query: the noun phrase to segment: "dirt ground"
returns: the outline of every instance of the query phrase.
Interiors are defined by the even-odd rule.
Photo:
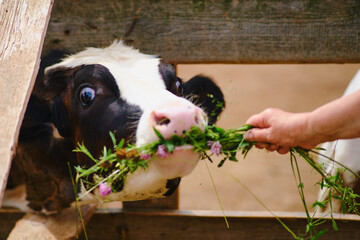
[[[294,112],[310,111],[325,103],[341,96],[347,85],[359,68],[360,64],[270,65],[212,65],[177,65],[178,75],[186,80],[197,74],[202,74],[212,77],[222,89],[226,100],[226,108],[217,124],[224,128],[234,128],[242,126],[251,115],[259,112],[268,107],[275,107]],[[282,155],[275,153],[270,153],[264,150],[253,149],[245,159],[240,158],[238,163],[227,162],[222,168],[218,169],[215,164],[208,163],[220,198],[225,210],[248,211],[265,211],[264,207],[254,198],[253,194],[272,211],[303,211],[303,207],[299,197],[289,161],[289,155]],[[202,161],[191,175],[183,178],[180,188],[180,209],[203,210],[221,210],[204,161]],[[304,162],[299,159],[301,174],[305,188],[307,203],[313,203],[317,196],[318,188],[315,183],[320,180],[319,176],[307,166]]]

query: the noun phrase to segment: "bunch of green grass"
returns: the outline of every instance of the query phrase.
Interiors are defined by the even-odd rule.
[[[244,139],[244,133],[253,127],[249,125],[245,125],[238,129],[230,129],[226,130],[215,126],[208,126],[203,130],[197,127],[192,128],[181,136],[174,135],[169,139],[165,139],[158,131],[154,130],[159,139],[152,143],[138,148],[130,145],[125,146],[124,139],[117,143],[114,134],[110,133],[114,147],[111,149],[104,148],[102,155],[99,159],[95,159],[82,143],[73,151],[85,153],[95,164],[89,168],[82,167],[80,166],[76,167],[77,174],[76,179],[76,184],[81,180],[84,184],[88,193],[97,188],[100,184],[105,182],[110,185],[113,192],[121,191],[127,176],[140,168],[147,168],[147,158],[153,156],[158,153],[159,146],[164,146],[169,153],[172,153],[177,146],[192,145],[195,152],[200,152],[202,159],[206,159],[213,163],[212,156],[219,154],[223,156],[217,166],[220,167],[227,161],[238,161],[238,153],[245,157],[255,144]],[[276,218],[289,232],[296,239],[319,239],[326,231],[317,231],[317,227],[326,221],[325,216],[320,218],[315,218],[315,214],[318,209],[329,205],[330,209],[329,214],[335,230],[337,230],[337,226],[335,221],[332,216],[332,199],[340,199],[343,203],[342,209],[344,214],[350,212],[359,214],[359,204],[356,200],[360,196],[354,193],[352,189],[344,186],[339,175],[333,176],[326,174],[321,165],[314,161],[312,155],[324,157],[331,161],[335,161],[323,155],[319,152],[321,149],[308,150],[298,147],[290,148],[290,159],[293,172],[298,185],[299,194],[305,209],[308,223],[304,233],[297,235],[292,231],[278,218]],[[328,199],[321,202],[316,201],[311,207],[316,210],[311,215],[305,201],[305,196],[303,191],[304,185],[302,182],[296,156],[301,158],[320,174],[322,180],[318,183],[323,187],[328,188]],[[212,145],[215,143],[221,147],[217,152],[213,152]],[[339,163],[339,166],[357,176],[354,172]],[[218,196],[221,208],[221,203]]]
[[[342,164],[318,152],[325,149],[317,148],[313,150],[308,150],[296,147],[290,149],[290,160],[294,177],[297,184],[299,195],[302,201],[307,218],[307,224],[306,226],[305,233],[297,235],[293,234],[295,239],[320,239],[320,237],[328,231],[328,229],[317,231],[319,226],[329,220],[326,217],[330,216],[330,220],[332,224],[333,229],[337,231],[338,229],[336,222],[333,217],[333,213],[334,211],[332,202],[334,199],[342,201],[341,210],[342,214],[351,213],[360,215],[359,209],[360,203],[357,202],[360,197],[357,193],[356,195],[351,187],[345,186],[343,181],[340,177],[340,172],[348,172],[358,178],[360,176]],[[318,182],[321,188],[327,188],[328,190],[327,197],[322,201],[317,201],[310,207],[315,210],[311,215],[306,204],[305,196],[303,191],[304,187],[298,165],[296,155],[300,157],[308,163],[321,177],[321,181]],[[322,165],[314,161],[313,157],[310,155],[315,155],[319,157],[324,158],[338,165],[338,172],[334,176],[324,172]],[[315,219],[318,209],[324,209],[328,206],[329,211],[322,216]]]
[[[201,153],[203,157],[208,159],[212,162],[211,158],[207,153],[211,148],[210,142],[218,142],[222,145],[221,153],[225,156],[218,166],[221,167],[226,160],[237,161],[236,155],[240,150],[245,156],[254,144],[244,140],[243,133],[251,128],[247,125],[239,129],[235,129],[225,130],[221,128],[213,126],[208,126],[203,130],[197,127],[194,127],[182,136],[174,135],[169,139],[165,139],[158,131],[154,129],[155,133],[159,138],[159,140],[144,146],[138,148],[129,144],[125,147],[124,139],[117,143],[114,134],[110,132],[110,136],[113,143],[113,149],[103,148],[102,155],[99,159],[94,158],[88,149],[82,144],[78,143],[77,147],[74,151],[86,154],[94,164],[89,168],[82,166],[76,166],[77,175],[76,180],[78,181],[81,179],[86,189],[90,192],[104,182],[111,186],[113,192],[121,191],[123,185],[126,180],[127,175],[132,173],[140,167],[146,169],[148,160],[141,157],[145,155],[150,156],[156,155],[158,150],[159,146],[165,146],[168,152],[172,153],[177,146],[190,145],[194,146],[193,151]]]
[[[139,167],[143,168],[147,168],[147,161],[139,158],[139,154],[134,146],[131,146],[124,148],[125,141],[123,139],[117,144],[114,134],[110,132],[110,136],[113,143],[113,149],[108,149],[104,146],[101,157],[99,159],[95,159],[87,148],[82,144],[78,143],[78,147],[73,152],[80,152],[86,154],[93,163],[93,165],[89,168],[81,166],[76,166],[75,169],[77,173],[76,178],[77,184],[81,178],[81,180],[87,192],[80,196],[79,199],[91,192],[102,183],[106,182],[110,187],[111,185],[112,192],[117,192],[121,191],[127,176],[136,171]],[[125,156],[124,157],[120,156],[120,153]]]

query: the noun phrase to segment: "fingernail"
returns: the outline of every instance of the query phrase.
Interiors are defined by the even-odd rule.
[[[253,132],[252,134],[251,130],[248,131],[244,133],[244,138],[247,140],[251,140],[253,137]]]

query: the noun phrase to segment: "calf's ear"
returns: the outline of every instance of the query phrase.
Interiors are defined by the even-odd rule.
[[[57,64],[65,57],[69,54],[69,52],[52,49],[44,54],[41,58],[40,65],[32,95],[33,94],[38,96],[41,98],[49,99],[54,97],[66,87],[66,82],[65,78],[69,75],[69,71],[72,70],[68,68],[62,67],[53,68],[47,71],[46,70],[47,67]]]
[[[198,75],[181,85],[181,91],[184,97],[188,99],[200,107],[204,110],[208,117],[209,125],[213,125],[219,117],[225,106],[225,102],[223,94],[221,90],[214,82],[214,81],[207,77]]]
[[[51,99],[55,97],[55,96],[62,95],[62,93],[64,93],[68,86],[72,84],[72,80],[74,75],[79,68],[79,67],[74,68],[70,68],[58,67],[60,68],[51,69],[47,71],[46,72],[42,79],[36,82],[40,85],[36,87],[36,94],[41,96],[46,99]]]
[[[68,114],[65,105],[65,93],[69,85],[71,85],[73,77],[76,72],[79,68],[56,68],[50,70],[46,72],[42,79],[39,81],[39,85],[35,87],[36,91],[35,94],[43,98],[49,102],[50,109],[51,115],[51,120],[54,125],[57,129],[59,133],[62,137],[70,137],[70,127],[69,123]]]

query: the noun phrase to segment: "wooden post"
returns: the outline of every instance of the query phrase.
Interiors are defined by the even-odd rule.
[[[39,60],[46,31],[50,16],[53,0],[5,0],[0,2],[0,78],[0,167],[0,207],[1,204],[13,155],[15,151],[19,131],[28,100],[30,96],[37,73],[39,65]]]

